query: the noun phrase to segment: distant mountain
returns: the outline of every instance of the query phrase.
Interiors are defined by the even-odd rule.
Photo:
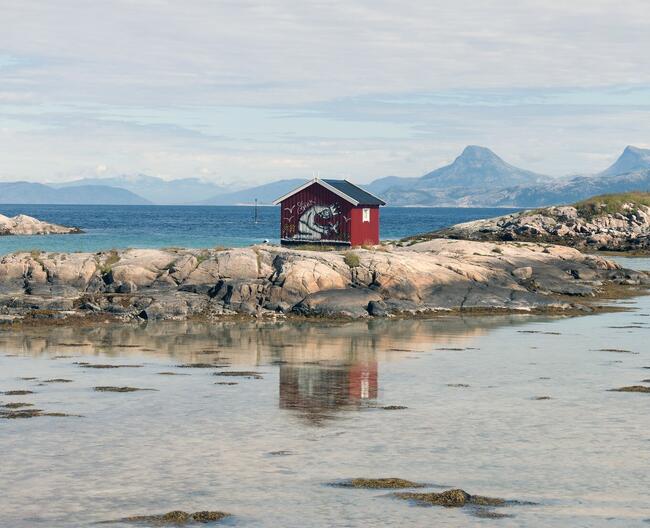
[[[523,185],[537,185],[552,178],[519,168],[507,163],[488,148],[470,145],[450,164],[430,172],[418,178],[407,178],[389,177],[374,181],[368,187],[370,191],[380,194],[390,205],[426,205],[449,206],[467,206],[471,202],[470,195],[489,193],[497,189]]]
[[[136,175],[125,175],[103,178],[86,178],[61,184],[50,184],[55,187],[66,187],[96,185],[107,185],[113,187],[125,189],[131,192],[144,197],[157,204],[186,204],[204,201],[206,196],[212,196],[225,192],[225,188],[209,182],[205,182],[197,178],[186,178],[167,181],[161,178],[142,174]]]
[[[0,182],[0,203],[5,204],[86,204],[97,205],[101,204],[112,205],[142,205],[151,204],[151,202],[127,190],[103,185],[90,185],[72,186],[58,189],[47,185],[36,183],[20,182]]]
[[[618,175],[642,170],[646,169],[650,169],[650,149],[643,149],[632,146],[627,146],[621,155],[614,164],[604,171],[598,174],[598,176],[607,176]]]
[[[289,192],[295,188],[305,183],[308,179],[287,179],[230,193],[219,194],[199,203],[206,205],[234,205],[253,204],[257,198],[259,205],[269,205],[277,198]]]
[[[548,180],[548,176],[544,176],[533,172],[518,168],[507,163],[488,148],[471,145],[466,147],[453,163],[426,174],[419,179],[418,188],[472,187],[491,188],[498,186],[503,187],[538,183]]]
[[[374,194],[379,195],[387,191],[392,188],[403,188],[409,185],[414,184],[419,181],[419,178],[412,178],[393,176],[387,176],[373,181],[369,184],[363,186],[364,189]]]
[[[569,204],[593,196],[605,194],[622,193],[634,191],[650,191],[650,168],[622,174],[614,175],[576,176],[566,181],[534,186],[507,188],[482,196],[474,196],[469,205],[484,204],[495,206],[537,207],[562,204]]]

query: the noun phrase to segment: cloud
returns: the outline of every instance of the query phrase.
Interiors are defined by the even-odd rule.
[[[0,175],[13,178],[62,178],[103,164],[124,172],[149,171],[176,177],[206,174],[252,182],[311,174],[312,170],[364,180],[387,174],[417,175],[453,158],[465,143],[485,143],[510,161],[530,164],[532,169],[553,174],[597,169],[598,153],[614,156],[625,144],[646,142],[649,135],[650,77],[646,50],[650,48],[650,11],[645,0],[576,0],[569,2],[554,0],[472,0],[401,2],[390,0],[223,1],[117,0],[103,2],[33,0],[5,5],[0,22],[0,118],[3,122],[3,141],[13,149],[3,157]]]

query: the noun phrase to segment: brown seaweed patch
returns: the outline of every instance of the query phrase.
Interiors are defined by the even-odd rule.
[[[400,489],[419,488],[426,487],[426,484],[411,481],[399,478],[390,477],[388,478],[355,478],[332,483],[333,486],[347,488],[370,489]]]
[[[226,386],[238,385],[238,382],[227,382],[223,381],[225,382],[217,382],[214,384],[219,385],[228,385]]]
[[[75,364],[84,368],[104,369],[125,368],[140,368],[144,366],[142,365],[118,364],[97,364],[85,362],[75,362]]]
[[[490,506],[497,507],[506,505],[506,500],[499,498],[495,498],[470,494],[461,489],[452,489],[440,493],[432,492],[425,493],[413,492],[403,492],[395,493],[394,496],[401,499],[409,500],[428,505],[434,505],[448,507],[462,507],[470,504],[482,506]]]
[[[638,385],[632,385],[634,386],[630,386],[622,387],[614,389],[610,389],[611,392],[622,392],[645,393],[650,393],[650,387]]]
[[[18,380],[27,381],[31,381],[36,380],[39,378],[35,377],[19,377]]]
[[[549,396],[536,396],[532,398],[535,401],[551,400],[552,398]]]
[[[56,346],[75,347],[80,347],[93,346],[89,343],[85,343],[67,342],[61,342],[56,344],[58,345]]]
[[[131,516],[115,521],[103,521],[106,523],[115,523],[119,522],[145,524],[152,526],[180,526],[190,524],[204,524],[217,522],[232,515],[228,513],[219,511],[203,511],[191,513],[180,511],[172,511],[164,514]]]
[[[519,333],[532,334],[555,335],[561,335],[561,333],[560,332],[548,331],[528,330],[519,330],[517,332]]]
[[[195,368],[208,369],[212,368],[216,369],[220,368],[224,368],[230,365],[225,364],[203,363],[188,363],[186,364],[180,364],[175,366],[178,368]]]
[[[1,394],[3,394],[7,396],[16,396],[33,394],[33,391],[27,390],[9,390],[11,391],[6,391]]]
[[[73,380],[61,378],[54,378],[52,379],[44,380],[44,383],[69,383],[73,381]]]
[[[469,384],[461,383],[451,383],[446,385],[449,387],[460,388],[469,388],[470,386]]]
[[[121,393],[141,391],[155,391],[158,389],[144,388],[139,388],[124,386],[98,386],[93,389],[98,392],[114,392]]]
[[[604,352],[621,353],[638,355],[638,352],[631,351],[626,349],[608,348],[603,348],[595,350],[597,351]]]
[[[214,374],[215,376],[238,377],[242,377],[252,379],[263,379],[263,373],[258,372],[254,371],[226,371],[224,372],[215,372]]]
[[[16,409],[26,407],[32,407],[33,405],[32,403],[20,402],[15,402],[11,403],[8,403],[1,406],[8,409]]]
[[[511,518],[515,516],[513,515],[495,511],[491,510],[491,509],[479,507],[480,508],[474,508],[471,513],[472,516],[483,519],[492,519]]]
[[[408,407],[407,406],[397,405],[385,405],[387,406],[382,406],[381,409],[386,410],[401,410],[408,409]]]
[[[158,372],[158,375],[175,376],[185,376],[190,375],[185,373],[180,373],[168,371],[164,371],[162,372]]]
[[[57,412],[45,412],[39,409],[18,409],[20,410],[4,411],[0,411],[0,419],[22,419],[46,416],[55,417],[81,417],[78,415],[73,415],[65,413]]]

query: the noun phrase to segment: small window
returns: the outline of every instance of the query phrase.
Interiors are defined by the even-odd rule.
[[[363,208],[362,213],[362,222],[370,222],[370,208]]]

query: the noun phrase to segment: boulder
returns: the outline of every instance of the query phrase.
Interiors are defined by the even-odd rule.
[[[352,318],[367,317],[369,314],[369,303],[374,302],[381,301],[381,296],[376,292],[368,289],[356,288],[351,289],[340,289],[326,290],[307,295],[304,299],[293,307],[294,312],[302,315],[313,316],[340,317],[348,317]]]

